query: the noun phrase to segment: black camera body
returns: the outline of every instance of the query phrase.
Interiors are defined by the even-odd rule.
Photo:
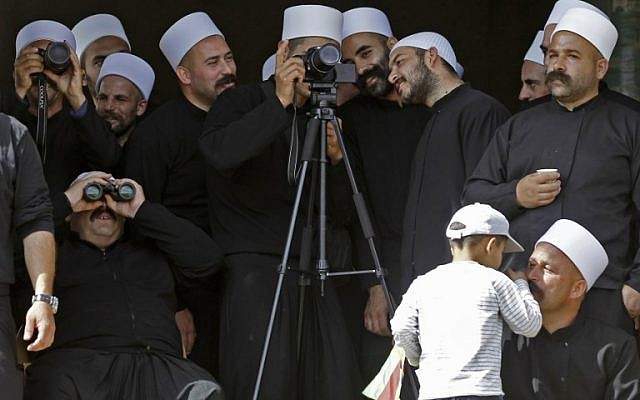
[[[47,69],[58,75],[63,74],[68,69],[71,64],[71,56],[69,48],[65,42],[51,42],[46,49],[38,49],[38,53],[43,59],[45,69]]]
[[[86,185],[83,190],[83,198],[85,201],[92,202],[101,200],[105,195],[109,195],[116,201],[122,202],[131,201],[136,196],[136,188],[131,184],[126,182],[120,185],[116,185],[115,183],[111,182],[105,185],[97,182],[93,182]]]
[[[357,79],[355,65],[351,64],[340,64],[341,54],[339,47],[332,43],[328,43],[322,46],[313,47],[307,50],[306,54],[301,57],[304,63],[305,69],[305,77],[304,82],[315,83],[355,83]]]

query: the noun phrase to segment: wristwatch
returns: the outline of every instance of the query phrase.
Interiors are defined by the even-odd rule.
[[[58,309],[59,302],[58,298],[52,295],[44,294],[36,294],[32,296],[32,304],[38,301],[41,301],[46,303],[50,305],[54,314],[56,314]]]

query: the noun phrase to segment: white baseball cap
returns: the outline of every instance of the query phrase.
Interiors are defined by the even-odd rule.
[[[460,208],[453,216],[447,228],[446,233],[447,238],[452,239],[461,239],[468,236],[475,235],[489,235],[504,236],[508,239],[505,246],[504,253],[509,253],[524,252],[523,248],[518,242],[513,239],[509,233],[509,222],[503,214],[488,205],[479,203],[476,203]]]
[[[587,283],[588,290],[592,287],[595,282],[605,269],[608,263],[608,257],[605,250],[598,240],[585,228],[581,225],[573,221],[566,219],[560,219],[554,223],[540,239],[536,242],[536,246],[542,242],[549,243],[565,254],[573,263],[581,273]]]

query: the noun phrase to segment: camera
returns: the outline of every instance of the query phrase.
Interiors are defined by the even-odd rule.
[[[357,78],[354,64],[340,64],[341,54],[339,47],[331,42],[324,45],[310,48],[304,55],[300,56],[304,62],[305,70],[305,82],[318,83],[355,83]]]
[[[136,194],[136,188],[130,183],[125,182],[120,185],[116,185],[113,178],[112,181],[105,185],[100,183],[93,182],[86,185],[83,190],[83,200],[90,202],[101,200],[105,195],[109,195],[116,201],[123,202],[132,200]]]
[[[71,57],[69,48],[65,42],[51,42],[46,49],[38,49],[38,53],[43,59],[45,69],[47,69],[58,75],[63,74],[71,64]]]

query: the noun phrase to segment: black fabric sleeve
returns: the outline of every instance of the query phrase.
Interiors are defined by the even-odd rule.
[[[145,201],[140,207],[133,221],[137,232],[142,236],[155,241],[159,249],[165,253],[177,270],[186,276],[195,278],[213,273],[222,265],[223,254],[221,250],[206,233],[187,220],[177,217],[160,204]]]
[[[16,119],[11,119],[12,136],[17,144],[14,148],[16,152],[16,176],[14,202],[13,223],[20,241],[30,234],[37,231],[44,231],[53,232],[53,214],[48,188],[43,175],[42,164],[36,147],[26,127],[18,123]]]
[[[71,215],[73,211],[68,198],[67,197],[64,192],[58,192],[53,194],[51,198],[53,206],[54,225],[57,232],[64,230],[66,226],[66,218]]]
[[[471,176],[467,182],[462,197],[463,204],[471,204],[477,202],[488,204],[500,211],[510,220],[521,214],[525,210],[517,204],[516,193],[517,180],[507,181],[507,165],[509,149],[509,125],[505,124],[499,128]]]
[[[200,149],[207,163],[220,171],[230,170],[241,166],[244,162],[257,156],[292,124],[292,117],[282,105],[275,94],[275,89],[265,90],[268,95],[259,103],[259,97],[265,97],[261,94],[262,89],[248,86],[224,92],[214,103],[207,116],[204,125],[203,132],[200,138]],[[258,89],[261,93],[253,93],[249,91]]]
[[[630,155],[630,159],[631,173],[633,178],[632,197],[636,219],[640,214],[640,126],[636,125],[634,131],[630,137],[631,148],[633,149]],[[637,250],[630,269],[629,275],[625,283],[635,289],[636,291],[640,291],[640,246],[636,245]],[[636,229],[640,229],[640,227],[636,227]],[[640,235],[635,236],[640,237]]]
[[[615,360],[606,372],[609,379],[605,393],[603,398],[614,400],[628,400],[637,399],[640,395],[640,363],[636,341],[633,337],[628,336],[615,356]]]
[[[116,135],[110,130],[106,122],[98,115],[90,98],[87,98],[87,109],[85,113],[78,118],[71,117],[78,131],[78,135],[86,160],[92,167],[106,172],[110,172],[116,168],[119,162],[123,152],[122,147],[118,142]]]

